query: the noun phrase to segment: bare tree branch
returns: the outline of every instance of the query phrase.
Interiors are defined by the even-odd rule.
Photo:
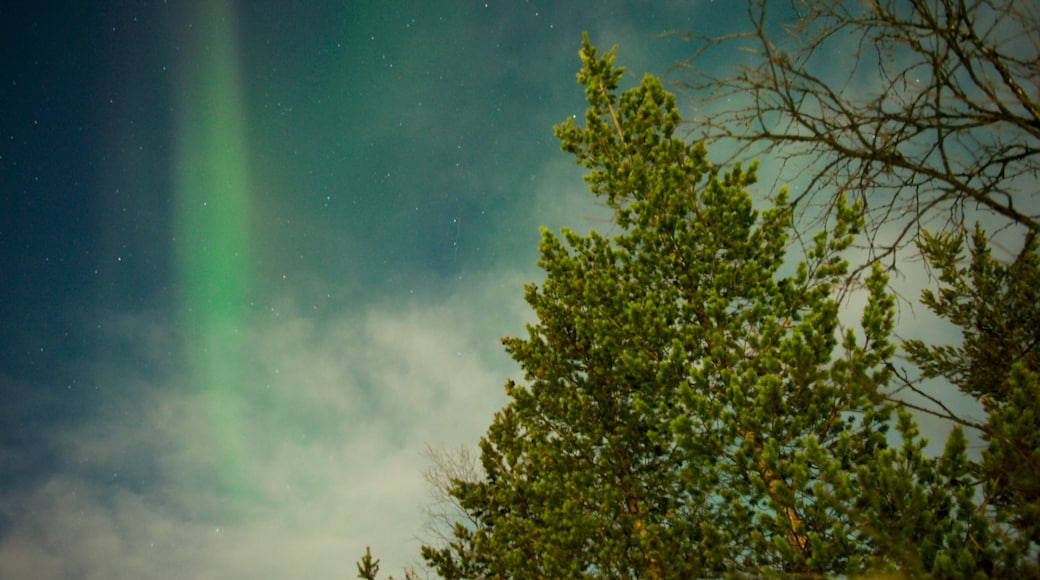
[[[922,226],[940,230],[961,225],[970,216],[986,212],[1028,232],[1040,229],[1040,31],[1040,19],[1033,3],[1010,0],[769,0],[748,0],[750,32],[714,38],[682,34],[695,43],[694,56],[680,64],[683,75],[679,84],[698,110],[689,120],[692,133],[736,159],[767,155],[780,162],[784,180],[796,181],[804,188],[791,197],[806,230],[827,220],[838,192],[862,198],[867,223],[865,235],[872,260],[889,256],[912,241]],[[727,49],[740,60],[735,71],[720,73],[713,67],[712,52]]]

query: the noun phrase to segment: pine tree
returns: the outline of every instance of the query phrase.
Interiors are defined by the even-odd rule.
[[[1018,572],[1040,575],[1035,557],[1040,547],[1040,357],[1040,261],[1035,234],[1028,235],[1022,250],[1011,264],[1002,264],[992,256],[985,231],[977,226],[970,236],[970,247],[965,251],[967,232],[923,235],[918,246],[938,275],[940,287],[937,293],[929,289],[922,293],[922,304],[961,329],[961,344],[930,346],[917,339],[904,343],[910,359],[922,369],[925,378],[942,377],[963,393],[981,401],[987,417],[985,425],[978,425],[986,445],[976,470],[995,521],[1011,523],[1015,531],[1007,555],[1023,557],[1033,553],[1032,567]]]
[[[372,557],[370,547],[366,546],[366,550],[360,561],[356,564],[358,569],[358,573],[357,577],[366,580],[376,580],[379,569],[379,560]]]
[[[366,580],[377,580],[380,564],[380,559],[374,559],[371,553],[370,547],[366,546],[365,554],[362,557],[356,564],[358,571],[357,577]],[[411,567],[404,569],[404,580],[417,580],[417,576]],[[394,580],[394,576],[390,576],[387,580]]]
[[[467,524],[457,523],[451,544],[422,548],[428,564],[444,578],[684,578],[725,575],[844,574],[891,570],[915,573],[975,570],[989,557],[973,544],[989,528],[973,519],[972,495],[947,491],[969,471],[962,436],[952,438],[942,458],[928,458],[911,416],[888,406],[883,391],[891,376],[893,305],[883,273],[876,266],[865,281],[867,300],[860,331],[840,328],[835,291],[844,286],[847,264],[841,256],[862,224],[860,207],[840,201],[829,229],[818,234],[797,267],[784,269],[792,215],[781,190],[767,207],[757,210],[747,189],[755,183],[755,166],[722,172],[710,164],[704,147],[675,136],[680,119],[674,98],[652,75],[618,95],[624,70],[614,67],[614,49],[601,56],[585,37],[578,76],[590,105],[581,128],[569,120],[555,128],[563,148],[588,170],[589,189],[614,210],[618,235],[542,232],[539,266],[547,272],[544,282],[525,286],[525,297],[539,319],[527,328],[527,338],[503,338],[506,349],[524,370],[525,384],[506,382],[509,404],[497,413],[481,445],[482,481],[454,480],[448,490],[465,512]],[[889,447],[893,420],[902,446]]]

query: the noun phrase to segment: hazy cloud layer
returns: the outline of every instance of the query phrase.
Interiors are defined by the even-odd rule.
[[[524,319],[518,274],[474,275],[441,303],[378,304],[364,310],[323,315],[296,311],[288,299],[278,313],[256,321],[245,337],[247,377],[238,395],[209,393],[194,387],[182,372],[141,373],[141,359],[167,358],[178,338],[144,316],[123,318],[118,328],[124,342],[139,345],[133,361],[117,357],[96,363],[113,386],[96,418],[50,434],[62,467],[39,485],[0,499],[0,515],[7,529],[0,548],[0,577],[159,578],[348,577],[365,545],[371,545],[389,570],[416,558],[426,488],[422,478],[424,446],[444,448],[475,442],[505,398],[500,386],[515,369],[496,342],[499,335],[519,332]]]

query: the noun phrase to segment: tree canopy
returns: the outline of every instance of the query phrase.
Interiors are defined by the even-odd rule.
[[[502,339],[507,350],[524,371],[524,383],[506,382],[509,403],[497,413],[480,446],[483,477],[452,479],[446,488],[464,514],[447,542],[422,549],[428,564],[444,578],[544,577],[679,578],[727,575],[824,575],[891,571],[951,576],[1006,573],[1018,567],[1024,549],[976,504],[976,468],[967,458],[965,436],[955,428],[941,457],[929,457],[910,412],[888,401],[885,390],[893,378],[893,304],[882,269],[875,265],[865,279],[868,297],[858,329],[841,327],[836,291],[849,272],[843,254],[863,225],[863,206],[840,199],[802,261],[785,267],[793,211],[783,190],[765,207],[757,210],[747,189],[755,180],[755,167],[721,170],[708,162],[705,146],[675,136],[680,119],[675,99],[653,76],[645,76],[637,87],[620,92],[622,70],[614,65],[614,49],[602,55],[584,38],[578,77],[589,104],[582,127],[569,120],[555,128],[563,148],[587,168],[589,189],[615,211],[618,235],[542,232],[539,266],[547,272],[543,283],[526,285],[525,296],[538,317],[525,336]]]

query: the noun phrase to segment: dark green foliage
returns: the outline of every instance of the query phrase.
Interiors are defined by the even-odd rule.
[[[614,67],[613,49],[601,57],[585,38],[578,77],[590,105],[582,128],[570,121],[555,127],[563,148],[588,170],[589,189],[615,210],[618,236],[542,231],[540,267],[548,274],[542,285],[527,284],[525,297],[539,318],[524,338],[504,338],[505,348],[525,371],[525,384],[506,383],[510,403],[497,414],[481,444],[483,481],[452,481],[449,490],[469,522],[457,524],[450,545],[423,547],[426,562],[444,578],[686,578],[710,576],[858,574],[873,571],[950,575],[983,569],[993,560],[983,540],[989,528],[975,516],[969,470],[963,439],[954,437],[942,458],[927,458],[910,415],[892,410],[882,393],[889,379],[893,303],[878,267],[865,279],[868,299],[858,332],[840,327],[834,294],[845,282],[847,265],[841,255],[861,225],[859,207],[841,201],[828,230],[818,233],[801,264],[783,270],[792,217],[781,191],[769,206],[757,211],[747,190],[755,181],[754,167],[720,172],[707,161],[705,148],[674,136],[680,119],[673,96],[651,75],[633,89],[617,94],[623,71]]]
[[[1031,234],[1019,256],[1010,264],[999,263],[991,254],[985,233],[978,227],[972,234],[968,261],[963,260],[966,235],[923,235],[918,247],[939,274],[939,292],[923,291],[922,303],[961,329],[963,341],[957,346],[929,346],[918,340],[907,341],[905,347],[910,357],[924,372],[925,377],[943,377],[959,390],[981,401],[987,416],[982,435],[987,444],[977,469],[987,502],[997,522],[1009,521],[1014,529],[1012,554],[1035,554],[1040,546],[1040,345],[1040,261],[1035,236]]]
[[[358,573],[357,577],[367,580],[376,580],[379,569],[379,560],[372,557],[370,547],[366,546],[366,550],[361,560],[357,563]]]
[[[377,580],[379,569],[380,560],[372,558],[370,547],[366,546],[366,550],[360,561],[356,563],[358,571],[357,577],[366,580]],[[411,569],[404,570],[404,580],[417,580],[416,576]],[[392,575],[388,580],[394,580]]]

